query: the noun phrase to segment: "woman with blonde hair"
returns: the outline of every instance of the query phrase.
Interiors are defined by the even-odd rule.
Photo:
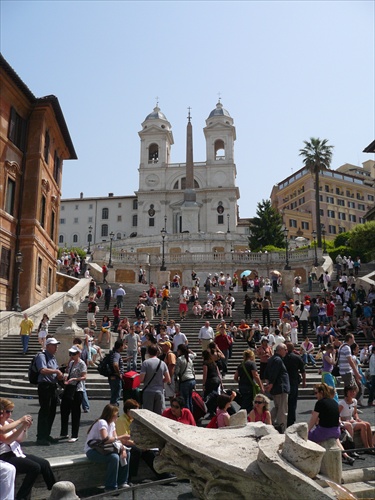
[[[248,422],[257,422],[259,421],[271,426],[272,424],[271,414],[269,410],[270,401],[265,395],[260,393],[255,398],[253,402],[254,408],[250,413],[248,417]]]
[[[314,390],[317,400],[308,425],[308,439],[319,444],[321,442],[332,438],[337,440],[340,436],[339,409],[338,403],[335,400],[331,398],[330,390],[328,385],[324,383],[315,384]]]
[[[257,371],[257,367],[255,361],[255,353],[250,349],[246,349],[243,354],[243,362],[238,366],[233,379],[239,383],[239,391],[241,395],[241,409],[246,409],[249,413],[253,407],[252,402],[257,392],[264,392],[264,390],[262,382]]]

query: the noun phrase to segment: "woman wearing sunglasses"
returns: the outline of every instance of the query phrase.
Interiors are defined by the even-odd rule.
[[[197,426],[195,420],[190,410],[185,407],[185,402],[182,397],[178,396],[171,399],[171,407],[165,410],[161,415],[165,417],[175,421],[189,425]]]
[[[78,434],[81,416],[81,408],[83,396],[84,382],[86,380],[87,370],[86,364],[80,359],[81,350],[75,345],[69,349],[70,360],[64,376],[64,390],[61,402],[61,425],[60,438],[68,438],[68,443],[75,443],[78,439]],[[72,414],[72,435],[70,439],[68,435],[69,414]]]
[[[255,398],[253,402],[253,410],[249,413],[248,420],[250,422],[261,422],[268,425],[272,425],[271,412],[270,414],[269,407],[270,401],[265,395],[260,393]]]
[[[30,416],[23,417],[17,421],[17,425],[14,426],[15,423],[11,417],[14,409],[14,404],[10,399],[0,398],[0,460],[9,463],[15,467],[16,473],[25,474],[22,484],[16,495],[16,500],[26,499],[31,497],[31,490],[39,474],[41,473],[48,489],[51,490],[56,481],[50,465],[48,461],[42,458],[24,453],[20,445],[26,437],[27,430],[32,424],[32,420]]]

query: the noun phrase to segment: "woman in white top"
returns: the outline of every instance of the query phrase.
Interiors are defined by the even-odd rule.
[[[107,463],[107,468],[105,482],[105,491],[111,491],[127,487],[129,467],[128,467],[130,455],[125,447],[122,447],[120,454],[116,453],[112,453],[104,456],[87,444],[92,440],[105,440],[106,443],[113,443],[119,441],[125,441],[127,437],[130,441],[129,435],[117,436],[116,432],[115,423],[119,415],[119,409],[116,405],[107,404],[104,408],[100,418],[95,421],[89,429],[84,450],[89,460],[96,463]],[[125,459],[125,465],[121,465],[120,459]]]
[[[361,434],[361,438],[364,448],[373,448],[373,442],[371,426],[369,422],[363,421],[358,417],[356,396],[358,391],[358,388],[355,384],[344,387],[344,399],[339,401],[340,420],[344,423],[346,429],[351,435],[353,438],[354,431],[359,430]],[[364,452],[368,454],[375,455],[375,450],[369,449]]]
[[[43,314],[43,316],[38,328],[38,342],[39,342],[41,346],[41,350],[45,350],[46,345],[46,337],[48,333],[48,327],[50,323],[50,322],[49,318],[47,314]]]

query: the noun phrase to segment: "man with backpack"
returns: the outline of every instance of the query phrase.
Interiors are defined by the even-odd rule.
[[[55,354],[60,343],[54,338],[48,338],[46,341],[46,347],[44,353],[39,353],[36,359],[36,366],[39,373],[38,378],[38,393],[40,408],[38,415],[37,432],[37,439],[36,444],[42,446],[48,446],[51,444],[55,444],[59,441],[51,437],[51,430],[55,418],[58,399],[57,392],[57,381],[63,379],[63,374],[59,369]]]

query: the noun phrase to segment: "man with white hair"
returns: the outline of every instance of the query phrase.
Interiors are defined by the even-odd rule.
[[[180,324],[176,323],[175,326],[175,333],[173,337],[173,351],[176,355],[178,347],[181,344],[188,345],[188,340],[185,334],[180,331]]]
[[[214,338],[214,332],[211,326],[209,321],[205,321],[205,323],[201,328],[199,332],[198,339],[202,347],[202,351],[204,351],[207,349],[208,345]]]
[[[119,308],[121,309],[126,292],[125,291],[122,284],[121,283],[116,291],[114,296],[116,300],[116,302]]]
[[[274,402],[274,406],[271,412],[272,421],[274,426],[278,429],[280,433],[284,433],[287,426],[288,406],[288,397],[290,390],[290,384],[288,372],[282,359],[287,355],[287,348],[284,343],[280,343],[275,349],[275,353],[268,361],[265,373],[265,377],[268,381],[266,387],[266,391],[270,393],[273,397]]]

